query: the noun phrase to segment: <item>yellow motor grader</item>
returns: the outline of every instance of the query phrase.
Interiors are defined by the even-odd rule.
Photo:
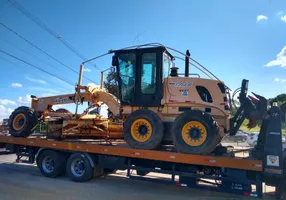
[[[48,123],[47,136],[54,138],[62,139],[71,137],[78,138],[82,137],[123,139],[131,148],[146,149],[155,149],[164,144],[172,144],[179,153],[208,154],[212,152],[226,134],[234,135],[237,131],[245,118],[250,119],[250,128],[256,125],[255,120],[261,119],[266,109],[267,104],[265,98],[255,94],[256,98],[247,96],[248,80],[242,80],[242,87],[233,93],[239,93],[240,106],[234,116],[230,118],[230,108],[232,103],[228,87],[217,78],[202,78],[197,74],[189,74],[190,65],[204,68],[203,73],[207,70],[191,57],[188,50],[186,54],[159,44],[147,44],[116,50],[111,50],[106,54],[114,54],[112,58],[112,65],[116,70],[119,95],[118,99],[112,94],[103,88],[104,72],[102,74],[100,87],[82,86],[82,74],[85,63],[103,56],[88,60],[81,65],[78,83],[73,94],[69,94],[39,98],[32,96],[31,108],[20,106],[11,115],[9,119],[9,131],[12,136],[19,137],[27,137],[32,134],[33,130],[38,123],[43,121]],[[54,111],[51,106],[56,105],[74,103],[78,106],[82,102],[88,102],[92,106],[83,113],[79,115],[77,108],[75,114],[62,109]],[[98,115],[88,114],[93,110],[98,108],[102,103],[106,104],[113,115],[113,119],[109,118],[103,118]],[[181,74],[173,63],[175,59],[183,59],[171,54],[171,50],[184,55],[185,67],[185,73]]]

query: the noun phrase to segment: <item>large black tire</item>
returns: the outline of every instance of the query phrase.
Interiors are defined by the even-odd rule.
[[[181,153],[192,154],[210,154],[216,147],[219,143],[221,139],[219,133],[219,129],[217,124],[212,117],[208,114],[204,112],[197,110],[193,110],[189,111],[186,111],[177,117],[173,123],[172,128],[173,140],[176,150]],[[186,126],[184,130],[185,124]]]
[[[88,158],[82,153],[73,153],[69,158],[67,162],[66,168],[67,174],[72,181],[77,182],[85,182],[89,180],[93,177],[94,170]]]
[[[9,133],[14,137],[26,137],[33,133],[32,132],[31,130],[32,130],[35,125],[36,127],[37,121],[37,117],[33,109],[32,109],[28,107],[22,106],[15,109],[10,116],[8,122]]]
[[[43,152],[41,152],[37,159],[37,165],[43,175],[50,178],[54,178],[63,175],[65,172],[66,167],[67,157],[64,153],[58,152],[51,150],[43,150]]]
[[[129,115],[124,123],[123,131],[125,140],[131,148],[142,149],[148,149],[146,150],[156,149],[160,144],[163,138],[164,132],[164,128],[163,123],[159,116],[154,112],[150,110],[146,109],[140,109],[133,112]]]

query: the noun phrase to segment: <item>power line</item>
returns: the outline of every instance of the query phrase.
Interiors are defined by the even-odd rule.
[[[70,44],[61,36],[55,31],[53,30],[44,23],[39,19],[37,18],[33,15],[16,1],[14,0],[9,0],[9,1],[14,7],[31,20],[33,21],[39,26],[47,32],[52,36],[58,39],[69,49],[84,61],[88,59],[85,57]],[[93,66],[99,71],[101,70],[94,64],[89,63]]]
[[[15,59],[24,63],[37,69],[49,75],[62,81],[70,85],[74,86],[75,85],[59,77],[58,76],[51,73],[45,70],[30,63],[26,61],[11,54],[7,52],[0,49],[0,52]]]
[[[10,28],[4,24],[0,22],[0,26],[1,25],[8,30],[13,33],[17,36],[21,38],[21,39],[25,41],[29,44],[43,53],[54,60],[55,61],[67,68],[73,72],[77,74],[79,74],[78,72],[66,65],[54,57],[43,50],[25,38]],[[96,84],[94,81],[84,76],[82,76],[86,79]]]
[[[52,67],[53,67],[52,65],[45,61],[35,56],[29,52],[24,49],[23,49],[12,43],[0,37],[0,41],[1,40],[6,43],[10,45],[15,48],[20,50],[26,54],[34,58],[39,60],[39,61],[43,62]],[[15,63],[13,63],[10,61],[0,56],[1,59],[4,60],[9,63],[15,66]],[[39,75],[34,74],[37,76]],[[47,80],[46,78],[43,79]]]
[[[37,57],[24,49],[23,49],[12,43],[11,42],[4,39],[0,37],[0,41],[1,40],[6,43],[17,49],[21,50],[21,51],[35,59],[36,59],[46,64],[51,67],[53,67],[52,65],[44,60]]]
[[[1,40],[6,43],[10,45],[15,48],[20,50],[26,54],[40,61],[45,63],[50,66],[53,67],[52,65],[45,61],[35,56],[29,52],[23,49],[8,41],[0,37],[0,41]]]
[[[0,55],[0,59],[4,60],[5,62],[9,63],[14,66],[17,67],[18,67],[16,64],[5,58],[1,56]],[[34,72],[29,72],[31,73],[35,75],[36,76],[40,76],[38,74]],[[43,77],[40,78],[46,80],[44,81],[49,81],[47,78]]]

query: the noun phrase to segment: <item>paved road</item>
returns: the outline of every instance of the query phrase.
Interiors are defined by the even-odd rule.
[[[41,175],[38,169],[34,165],[18,164],[12,163],[16,156],[12,155],[0,155],[0,200],[14,200],[23,199],[32,200],[45,199],[54,200],[58,199],[63,200],[67,199],[72,200],[80,199],[83,200],[87,199],[106,200],[126,200],[130,199],[143,200],[156,200],[160,199],[169,200],[210,199],[225,199],[243,198],[240,196],[236,196],[232,195],[187,188],[182,188],[170,185],[158,184],[132,180],[118,176],[109,176],[98,179],[94,179],[86,183],[76,183],[72,182],[66,177],[62,177],[55,179],[46,178]]]

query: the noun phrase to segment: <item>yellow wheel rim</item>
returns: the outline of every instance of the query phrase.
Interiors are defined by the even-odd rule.
[[[24,114],[20,113],[16,115],[13,121],[13,128],[16,132],[17,131],[21,130],[24,126],[26,122],[26,116]]]
[[[191,146],[199,146],[203,144],[206,140],[207,136],[207,132],[205,126],[201,123],[197,121],[191,121],[187,123],[186,123],[183,128],[182,131],[182,137],[185,142],[186,143]]]
[[[148,140],[151,137],[152,133],[152,127],[149,121],[148,121],[144,119],[137,119],[132,123],[131,130],[131,135],[135,141],[136,140],[138,142],[144,142]]]

